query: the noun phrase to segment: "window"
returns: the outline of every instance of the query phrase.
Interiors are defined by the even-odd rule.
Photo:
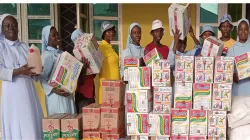
[[[54,25],[54,15],[56,12],[56,10],[54,14],[54,11],[53,4],[0,4],[0,15],[7,13],[11,14],[15,17],[17,18],[19,31],[19,39],[24,42],[25,42],[30,45],[33,44],[40,48],[41,48],[41,40],[42,28],[47,25]]]
[[[233,32],[231,32],[231,37],[236,40],[237,35],[236,30],[236,25],[238,20],[242,18],[245,18],[246,6],[245,4],[227,4],[209,3],[210,4],[200,3],[202,4],[197,4],[197,9],[196,7],[197,13],[196,18],[196,36],[199,37],[199,35],[201,32],[201,27],[205,24],[210,24],[214,27],[214,31],[216,35],[218,38],[221,37],[221,33],[218,28],[218,27],[220,23],[220,19],[223,15],[227,13],[231,15],[234,28]]]
[[[79,28],[84,32],[89,32],[89,19],[88,21],[89,13],[89,4],[77,4],[77,28]]]
[[[24,31],[24,38],[25,36],[24,42],[28,43],[29,45],[33,44],[40,48],[41,50],[41,46],[42,40],[41,42],[42,34],[42,28],[48,25],[54,25],[54,18],[53,13],[54,15],[53,8],[53,4],[24,4],[24,12],[23,14],[25,18],[26,16],[28,17],[23,19],[23,24],[27,26]]]
[[[122,44],[121,35],[122,35],[121,31],[122,27],[121,23],[122,23],[121,19],[122,12],[121,14],[122,9],[121,8],[121,4],[90,4],[89,10],[90,18],[90,32],[94,33],[96,38],[98,41],[100,43],[102,39],[101,38],[102,35],[101,30],[101,25],[104,21],[108,21],[112,22],[115,26],[116,30],[116,35],[114,41],[111,42],[113,48],[119,56],[120,56],[122,48]]]

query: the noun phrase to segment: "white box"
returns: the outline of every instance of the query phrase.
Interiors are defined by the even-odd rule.
[[[171,135],[176,135],[177,137],[180,133],[181,136],[188,136],[189,134],[189,110],[172,109],[171,113],[172,117],[171,119],[172,124],[171,128],[172,132],[171,130]]]
[[[246,53],[245,53],[238,56],[235,56],[235,62],[236,68],[238,75],[239,80],[245,79],[249,77],[250,77],[250,52]]]
[[[209,37],[204,41],[201,53],[202,56],[211,57],[217,56],[221,56],[223,50],[224,44],[223,42],[212,36]]]
[[[214,83],[233,83],[234,64],[234,57],[226,57],[222,56],[219,56],[215,57],[215,66],[214,79]]]
[[[154,99],[153,106],[153,112],[156,113],[169,113],[171,112],[171,108],[172,94],[172,88],[170,87],[154,87],[154,91],[153,95],[154,95],[153,101]]]
[[[197,136],[207,136],[207,130],[208,122],[207,111],[205,110],[190,110],[190,135]]]
[[[151,89],[151,71],[150,67],[129,67],[128,70],[129,80],[128,85],[129,83],[129,90],[144,90]]]
[[[149,114],[149,136],[155,136],[166,137],[170,137],[170,130],[171,132],[170,126],[171,122],[171,118],[170,114],[153,114],[152,112],[150,113]]]
[[[169,22],[170,34],[172,36],[174,36],[172,32],[172,29],[175,33],[176,28],[181,31],[179,32],[182,33],[180,37],[181,40],[185,40],[184,39],[187,35],[189,31],[189,29],[191,13],[190,5],[186,3],[179,4],[173,3],[175,4],[171,4],[171,5],[168,9]]]
[[[198,110],[203,108],[205,110],[211,110],[211,106],[212,102],[211,100],[212,96],[212,85],[207,83],[194,83],[193,86],[193,109],[197,109]]]
[[[149,137],[147,136],[131,136],[131,139],[129,140],[149,140]]]
[[[57,89],[60,89],[70,93],[74,93],[77,86],[78,80],[83,64],[70,54],[67,52],[63,52],[62,54],[58,56],[57,61],[53,68],[53,70],[51,73],[48,83],[51,86]]]
[[[152,50],[143,57],[143,59],[146,65],[150,67],[152,67],[152,61],[155,60],[159,60],[163,58],[159,52],[158,52],[156,48],[155,48]]]
[[[212,57],[195,57],[195,83],[213,83],[213,79],[214,63],[214,58]]]
[[[123,59],[123,63],[124,69],[123,67],[124,71],[124,79],[122,80],[127,81],[129,80],[128,75],[128,67],[139,67],[140,61],[139,63],[139,58],[135,57],[127,57]]]
[[[86,58],[90,63],[90,65],[88,69],[87,68],[87,73],[88,75],[92,74],[96,74],[100,72],[101,68],[104,58],[97,42],[93,34],[88,34],[86,33],[79,37],[78,37],[76,45],[74,48],[73,52],[76,58],[81,61],[83,59],[81,58]]]
[[[225,111],[208,111],[208,137],[211,138],[219,138],[220,140],[222,139],[226,139],[227,125],[226,126],[227,118],[227,112]]]
[[[126,91],[127,101],[127,112],[131,112],[146,113],[150,113],[148,112],[152,111],[153,105],[153,99],[152,95],[151,90],[136,90],[134,91]]]
[[[148,134],[148,113],[127,113],[127,135],[129,136],[140,135],[147,136]]]
[[[166,60],[163,59],[159,60],[154,60],[152,63],[152,86],[157,86],[162,87],[169,86],[170,88],[171,84],[170,73],[171,73],[170,66],[169,62]]]
[[[231,111],[231,98],[232,88],[232,84],[213,84],[213,91],[212,106],[212,110]]]
[[[191,83],[175,83],[175,87],[174,100],[174,108],[182,108],[191,109],[192,107],[192,95],[193,84]]]
[[[176,59],[175,68],[175,82],[186,82],[193,83],[194,67],[194,57],[192,56],[181,56],[177,55],[175,61]]]

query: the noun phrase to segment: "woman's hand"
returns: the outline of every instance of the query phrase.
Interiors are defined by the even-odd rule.
[[[31,69],[35,68],[33,67],[28,67],[27,63],[26,65],[23,66],[17,69],[14,69],[13,72],[13,76],[22,75],[32,76],[36,76],[38,74],[31,72]]]
[[[66,92],[63,90],[59,90],[54,88],[53,90],[52,88],[52,92],[57,94],[58,95],[66,97],[70,95],[70,93]]]

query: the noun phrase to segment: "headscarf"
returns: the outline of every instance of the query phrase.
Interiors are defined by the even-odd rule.
[[[250,45],[250,38],[249,40],[250,37],[248,33],[248,38],[246,42],[244,43],[239,42],[239,38],[237,35],[237,39],[235,45],[236,46],[246,46]],[[247,24],[249,28],[249,34],[250,32],[249,21],[246,19],[240,19],[237,23],[237,33],[238,31],[238,26],[239,26],[241,22],[245,21]]]
[[[47,50],[48,43],[50,31],[52,27],[53,26],[48,25],[46,26],[42,29],[42,53]]]
[[[71,38],[72,42],[73,40],[74,45],[76,45],[76,41],[79,35],[80,36],[84,34],[84,33],[81,29],[77,29],[72,33]]]
[[[229,14],[225,14],[221,17],[219,27],[217,28],[220,28],[221,24],[227,21],[228,21],[231,26],[232,26],[231,31],[233,31],[234,27],[232,23],[232,18]]]
[[[9,14],[3,14],[0,19],[0,40],[3,40],[5,36],[2,32],[2,27],[4,19],[8,16],[13,16]]]
[[[200,38],[204,32],[208,31],[212,32],[213,36],[215,35],[214,30],[212,26],[213,25],[207,24],[206,24],[202,26],[202,31],[199,36]]]
[[[136,26],[139,26],[141,28],[139,24],[140,23],[133,22],[135,23],[133,23],[129,26],[128,33],[127,46],[125,47],[127,47],[131,44],[133,44],[133,39],[132,41],[131,33],[132,29]]]

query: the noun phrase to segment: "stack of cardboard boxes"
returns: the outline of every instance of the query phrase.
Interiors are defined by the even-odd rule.
[[[58,138],[73,138],[76,140],[80,140],[82,137],[82,116],[81,114],[77,115],[75,115],[63,113],[64,114],[56,114],[49,116],[46,118],[42,120],[43,135],[43,139],[46,140],[54,140]]]
[[[124,122],[125,122],[124,116],[125,118],[124,96],[125,89],[122,81],[103,81],[103,88],[102,86],[103,94],[103,103],[102,105],[92,104],[83,108],[83,130],[84,130],[83,134],[83,138],[101,138],[104,140],[118,140],[116,139],[125,137],[125,126]]]

